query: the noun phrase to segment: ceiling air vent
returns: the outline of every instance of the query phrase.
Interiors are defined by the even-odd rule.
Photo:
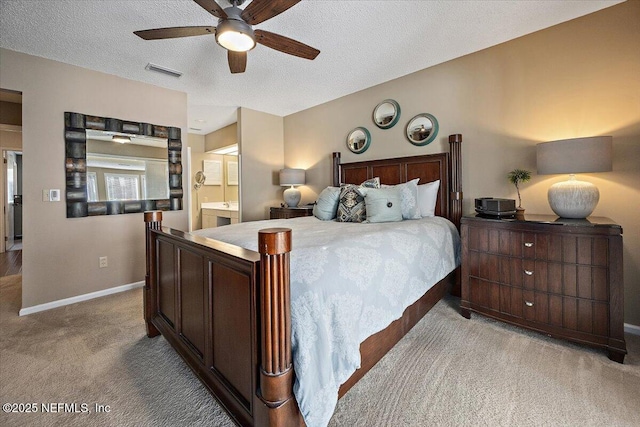
[[[150,63],[148,63],[145,68],[147,70],[156,72],[171,76],[177,78],[182,77],[180,76],[184,73],[174,70],[154,64]]]

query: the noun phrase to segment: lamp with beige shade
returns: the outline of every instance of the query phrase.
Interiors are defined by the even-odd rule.
[[[297,207],[301,197],[300,191],[293,187],[305,184],[305,169],[285,169],[280,170],[279,176],[280,186],[284,186],[291,187],[283,191],[283,197],[285,202],[288,207]]]
[[[570,174],[570,180],[553,184],[548,191],[548,201],[553,211],[559,216],[565,218],[585,218],[593,212],[599,200],[599,189],[593,184],[588,182],[576,180],[574,173],[583,173],[606,172],[612,170],[612,136],[598,136],[561,140],[537,144],[536,149],[538,174]]]

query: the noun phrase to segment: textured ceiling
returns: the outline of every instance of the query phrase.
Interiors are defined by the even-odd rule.
[[[260,45],[249,53],[247,71],[243,74],[230,75],[224,49],[216,44],[214,35],[146,42],[133,34],[135,30],[175,26],[216,25],[217,20],[191,0],[0,0],[0,46],[6,48],[188,93],[189,128],[202,129],[194,133],[207,133],[235,121],[235,109],[240,106],[284,116],[372,86],[604,8],[620,2],[607,0],[567,1],[562,0],[492,1],[433,0],[429,1],[305,0],[283,13],[255,27],[294,38],[320,50],[320,55],[313,61],[293,57]],[[148,62],[184,72],[178,79],[144,70]],[[222,7],[228,7],[228,0],[217,0]]]

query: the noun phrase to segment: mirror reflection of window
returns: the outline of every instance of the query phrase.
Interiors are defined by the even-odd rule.
[[[145,163],[145,175],[141,175],[145,178],[143,182],[143,199],[148,200],[165,199],[169,197],[169,193],[167,185],[168,179],[168,165],[166,162],[162,162],[147,160]]]
[[[87,197],[90,202],[118,200],[160,200],[169,198],[169,190],[168,183],[169,177],[167,139],[135,135],[130,135],[127,142],[122,143],[114,142],[114,132],[87,130]],[[93,174],[94,178],[89,177]]]
[[[97,175],[96,172],[87,172],[87,196],[88,202],[95,202],[99,201],[98,194]]]
[[[139,175],[104,173],[106,193],[108,201],[140,200],[140,182]]]

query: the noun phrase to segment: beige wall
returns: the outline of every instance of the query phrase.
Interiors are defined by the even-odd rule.
[[[200,209],[199,207],[201,203],[211,202],[238,201],[238,186],[229,186],[226,179],[227,173],[227,161],[238,162],[238,156],[220,155],[203,152],[206,145],[205,140],[211,134],[203,135],[189,134],[188,139],[191,150],[191,172],[192,182],[195,183],[195,175],[198,171],[202,171],[204,167],[203,160],[218,160],[222,163],[223,183],[221,186],[204,185],[197,190],[192,186],[191,190],[192,222],[192,229],[202,229],[202,221]]]
[[[283,166],[284,147],[283,142],[283,118],[281,117],[244,108],[240,108],[238,114],[239,138],[239,150],[241,154],[240,181],[240,198],[241,220],[246,221],[269,219],[269,207],[278,206],[282,200],[282,191],[278,181],[278,172]]]
[[[64,193],[65,183],[64,158],[64,111],[70,111],[183,128],[183,144],[186,148],[187,98],[185,93],[165,89],[57,62],[2,49],[0,53],[0,87],[23,92],[24,212],[23,285],[22,308],[144,280],[144,226],[142,213],[134,214],[67,219],[64,199],[60,202],[42,202],[42,190],[57,188]],[[184,210],[164,213],[164,224],[183,230],[187,228],[187,214]],[[99,269],[99,256],[108,256],[108,268]]]
[[[21,131],[15,130],[4,130],[0,129],[0,148],[5,149],[22,150],[22,135]]]
[[[223,155],[223,171],[224,177],[223,181],[224,189],[224,201],[231,202],[239,202],[239,185],[229,185],[227,180],[228,168],[229,162],[233,162],[238,163],[238,182],[240,177],[239,164],[239,159],[237,155]]]
[[[238,143],[238,127],[237,122],[219,129],[204,136],[204,151],[206,152],[230,146]],[[223,175],[226,179],[223,179],[223,192],[220,200],[208,200],[211,201],[239,201],[239,185],[228,185],[227,174],[228,162],[238,162],[238,157],[234,155],[229,155],[217,156],[210,153],[208,159],[214,159],[221,160],[223,165]],[[199,166],[202,168],[202,164]]]
[[[17,103],[4,101],[0,101],[0,123],[5,124],[17,126],[21,126],[21,104]]]
[[[191,188],[192,218],[192,226],[194,230],[202,228],[202,220],[199,205],[205,202],[220,202],[224,201],[224,186],[219,186],[202,185],[196,192],[194,187]],[[195,185],[195,174],[199,171],[203,171],[203,160],[214,160],[223,161],[223,156],[204,152],[205,142],[205,135],[188,134],[188,138],[191,149],[191,180]]]
[[[191,149],[191,180],[192,184],[189,190],[191,194],[191,228],[194,230],[202,228],[201,218],[199,204],[210,198],[214,201],[217,201],[212,199],[222,198],[222,189],[217,186],[202,186],[197,192],[193,185],[195,182],[195,174],[199,171],[203,171],[203,161],[205,158],[204,148],[205,144],[205,135],[188,134],[188,145]],[[213,195],[209,193],[214,192]]]
[[[216,131],[210,133],[205,136],[204,151],[209,151],[214,150],[232,145],[237,143],[238,137],[238,128],[237,123],[233,123]]]
[[[423,154],[447,149],[447,136],[454,133],[463,134],[464,196],[464,213],[473,212],[473,199],[480,196],[516,197],[515,189],[506,180],[507,172],[518,166],[534,172],[533,178],[522,190],[523,206],[531,213],[552,213],[545,197],[550,184],[566,179],[562,176],[539,176],[535,174],[535,143],[581,136],[613,135],[614,147],[613,172],[578,176],[597,184],[602,197],[594,215],[609,217],[624,227],[625,322],[640,325],[640,135],[640,2],[634,1],[620,4],[584,17],[397,79],[284,118],[285,162],[287,167],[307,168],[307,186],[301,187],[304,201],[312,201],[323,187],[330,184],[330,152],[341,151],[345,161]],[[425,147],[413,147],[404,136],[404,127],[412,116],[422,112],[433,113],[441,125],[436,141]],[[390,130],[377,129],[370,116],[375,105],[387,97],[399,102],[402,112],[399,123]],[[372,134],[372,146],[362,155],[351,154],[344,145],[347,133],[356,126],[366,126]]]

